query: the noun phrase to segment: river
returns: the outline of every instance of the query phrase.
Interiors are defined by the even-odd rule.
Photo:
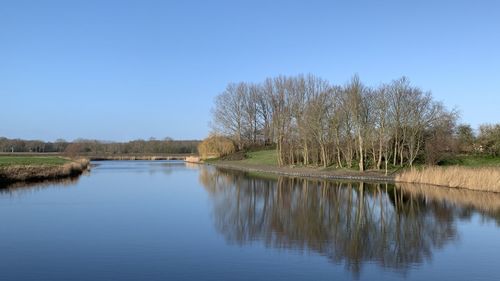
[[[500,195],[422,186],[303,179],[251,174],[174,161],[103,161],[94,163],[91,172],[76,179],[25,185],[5,186],[0,189],[0,280],[253,280],[500,280]]]

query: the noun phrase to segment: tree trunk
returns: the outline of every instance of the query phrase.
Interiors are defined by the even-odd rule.
[[[327,168],[327,157],[326,148],[324,144],[319,145],[321,146],[321,150],[322,156],[323,167]]]
[[[307,141],[304,141],[304,149],[303,154],[304,162],[303,160],[305,166],[309,165],[309,157],[308,153],[309,154]]]
[[[361,135],[361,130],[358,130],[359,149],[359,171],[364,171],[364,161],[363,144],[363,139]]]

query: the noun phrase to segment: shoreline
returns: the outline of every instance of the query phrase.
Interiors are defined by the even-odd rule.
[[[82,173],[90,168],[90,160],[85,158],[83,159],[69,160],[70,162],[60,165],[14,165],[0,168],[0,184],[9,184],[19,182],[35,182],[47,180],[69,178],[81,175]]]
[[[322,179],[343,180],[357,181],[382,182],[395,183],[396,181],[394,175],[388,175],[388,176],[372,171],[363,172],[349,171],[326,171],[313,168],[297,167],[277,167],[265,165],[255,165],[231,162],[205,162],[204,164],[211,166],[222,168],[242,171],[247,172],[253,172],[271,174],[287,176],[292,177],[309,178]]]
[[[280,167],[265,165],[257,165],[241,163],[237,163],[237,161],[217,161],[213,162],[205,162],[204,164],[211,166],[227,169],[236,170],[246,172],[253,172],[303,178],[339,180],[355,181],[380,182],[399,184],[406,184],[425,185],[437,188],[445,188],[459,190],[465,190],[488,193],[500,194],[500,191],[490,188],[470,186],[436,184],[423,179],[422,178],[417,181],[411,181],[401,180],[405,172],[386,176],[375,171],[369,171],[361,172],[344,170],[338,171],[326,171],[313,168],[297,167]],[[451,171],[453,175],[456,172]]]
[[[242,163],[237,160],[222,160],[203,162],[198,157],[177,155],[165,156],[132,156],[119,155],[115,156],[97,156],[72,160],[65,158],[70,162],[59,165],[15,165],[4,167],[0,167],[0,185],[9,184],[19,182],[38,182],[46,180],[62,179],[79,176],[85,171],[89,169],[91,165],[90,161],[125,160],[181,160],[187,163],[195,163],[227,169],[248,172],[268,174],[303,178],[336,180],[357,181],[393,183],[423,184],[438,187],[470,190],[484,192],[500,193],[498,187],[488,188],[474,184],[467,184],[463,182],[452,181],[455,179],[468,173],[462,170],[467,169],[475,173],[479,173],[481,169],[472,169],[456,167],[424,169],[423,171],[429,171],[433,169],[440,169],[440,178],[447,177],[452,178],[443,182],[433,182],[431,177],[427,174],[413,170],[404,171],[395,174],[385,175],[382,171],[370,170],[363,172],[352,170],[326,170],[321,168],[309,167],[293,167],[289,166],[281,167],[265,164]],[[499,171],[494,168],[491,170],[486,170],[487,174],[482,174],[482,178],[494,176]],[[473,176],[469,175],[466,177],[470,178]],[[461,169],[459,172],[455,169]]]

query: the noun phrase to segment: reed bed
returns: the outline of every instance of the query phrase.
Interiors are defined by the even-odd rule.
[[[476,168],[455,166],[453,167],[428,167],[421,169],[413,169],[401,172],[400,174],[396,175],[396,181],[398,182],[417,183],[451,187],[456,188],[464,188],[472,190],[495,192],[500,192],[500,167],[480,167]]]
[[[2,167],[0,167],[0,181],[8,182],[25,181],[62,178],[80,174],[88,168],[89,164],[89,159],[73,159],[66,163],[61,165],[13,165]]]

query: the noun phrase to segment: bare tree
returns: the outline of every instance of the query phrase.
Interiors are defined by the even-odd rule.
[[[227,86],[225,91],[216,97],[215,106],[212,112],[214,121],[213,126],[215,131],[225,135],[229,135],[234,137],[239,149],[241,149],[243,145],[243,140],[245,101],[245,94],[247,87],[245,83],[234,84],[232,83]]]
[[[345,89],[347,104],[350,109],[354,123],[354,132],[357,138],[358,150],[358,159],[359,171],[364,171],[364,161],[365,157],[364,144],[364,137],[368,114],[368,108],[366,104],[364,93],[365,87],[361,82],[358,75],[352,77],[350,82],[346,85]]]
[[[260,143],[276,143],[277,162],[280,166],[300,164],[330,166],[333,162],[338,167],[351,167],[357,161],[359,170],[364,171],[368,166],[380,170],[384,161],[386,173],[391,159],[393,165],[411,165],[424,155],[425,147],[432,143],[426,138],[437,124],[443,124],[444,120],[456,121],[456,115],[433,100],[431,94],[411,85],[406,76],[375,88],[366,87],[356,74],[344,87],[331,85],[327,81],[313,75],[299,75],[290,77],[282,76],[266,79],[262,84],[229,84],[224,92],[217,96],[213,111],[214,130],[232,138],[238,145],[238,149],[242,149],[245,145],[254,145]]]

